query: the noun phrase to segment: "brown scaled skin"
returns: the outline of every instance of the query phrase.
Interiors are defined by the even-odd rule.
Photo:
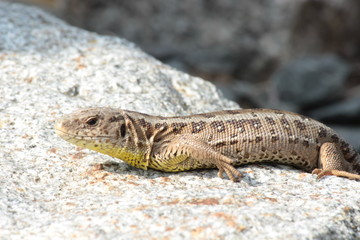
[[[121,159],[133,166],[144,169],[151,168],[168,172],[174,172],[206,168],[218,168],[220,178],[225,172],[231,180],[235,181],[242,176],[235,166],[251,163],[272,162],[290,165],[318,175],[319,178],[326,175],[333,175],[355,179],[360,179],[360,157],[357,152],[331,129],[323,124],[312,119],[293,113],[284,111],[265,109],[228,110],[187,116],[169,117],[158,117],[127,110],[108,108],[91,108],[77,111],[58,120],[55,126],[56,131],[60,137],[76,145],[94,150]]]

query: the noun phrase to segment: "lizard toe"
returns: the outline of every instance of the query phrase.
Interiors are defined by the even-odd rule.
[[[235,169],[232,165],[228,164],[222,163],[220,167],[218,167],[219,169],[219,173],[221,173],[221,176],[224,171],[225,171],[229,178],[231,180],[235,182],[239,181],[243,176],[242,175],[239,171]]]
[[[224,170],[225,169],[219,168],[218,174],[217,174],[219,178],[223,179],[224,178],[223,174]]]

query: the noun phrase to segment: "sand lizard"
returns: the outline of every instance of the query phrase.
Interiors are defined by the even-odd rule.
[[[90,108],[77,111],[56,121],[55,128],[58,135],[70,143],[118,158],[133,166],[146,170],[150,168],[168,172],[175,172],[195,169],[210,168],[219,168],[218,176],[222,177],[225,172],[232,181],[238,180],[242,175],[234,166],[251,163],[270,162],[291,165],[315,174],[320,178],[326,175],[333,175],[355,179],[360,179],[360,155],[332,129],[317,121],[304,116],[289,112],[277,110],[261,109],[231,110],[185,116],[171,117],[158,117],[132,111],[110,108]]]

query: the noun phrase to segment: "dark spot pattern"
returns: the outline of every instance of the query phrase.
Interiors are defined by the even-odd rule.
[[[178,134],[181,133],[182,129],[187,126],[187,124],[183,122],[175,122],[177,123],[172,123],[171,126],[173,130],[172,130],[174,134]]]
[[[145,133],[145,134],[148,140],[149,139],[154,135],[154,132],[152,128],[147,128],[146,132]]]
[[[325,128],[321,127],[319,129],[318,136],[321,138],[325,138],[327,136],[327,132]]]
[[[352,163],[354,161],[358,154],[355,152],[352,156],[346,159],[347,162]]]
[[[212,134],[210,134],[208,138],[208,142],[210,142],[214,139],[214,135]]]
[[[233,120],[227,120],[226,122],[233,125],[235,129],[236,128],[243,127],[243,124],[241,120],[237,120],[231,119]]]
[[[200,121],[198,122],[191,122],[192,128],[192,132],[193,134],[201,132],[203,129],[204,131],[205,126],[205,122],[204,121]]]
[[[305,123],[302,122],[298,120],[294,120],[294,123],[297,128],[302,131],[306,129],[306,127]]]
[[[257,118],[258,116],[255,112],[251,112],[252,117]]]
[[[166,130],[168,126],[167,123],[163,122],[165,123],[156,123],[155,125],[155,129],[162,129],[163,127],[163,130]]]
[[[280,121],[282,125],[286,128],[288,128],[290,125],[287,119],[285,118],[281,118]]]
[[[228,114],[234,115],[240,113],[240,111],[236,110],[225,110],[224,112]]]
[[[139,119],[138,121],[140,125],[141,126],[148,129],[148,128],[152,127],[150,126],[152,125],[143,118]]]
[[[294,144],[298,144],[300,140],[298,139],[300,138],[295,138],[294,140]]]
[[[248,121],[252,127],[255,127],[253,128],[258,129],[262,127],[261,121],[258,119],[252,119],[248,120]]]
[[[237,120],[231,119],[233,120],[227,120],[227,124],[228,123],[233,125],[235,129],[240,130],[241,133],[245,132],[244,124],[244,120]]]
[[[343,148],[342,151],[344,155],[346,155],[350,153],[350,149],[348,148]]]
[[[238,143],[240,141],[236,140],[231,140],[230,143],[230,145],[233,145]]]
[[[125,118],[121,115],[116,115],[112,116],[109,120],[111,122],[123,121],[124,119]]]
[[[215,122],[211,122],[210,125],[210,126],[216,130],[218,132],[224,132],[226,128],[225,127],[224,123],[221,121],[213,121]]]
[[[273,136],[274,135],[276,134],[275,129],[271,129],[270,132]]]
[[[350,153],[350,145],[347,143],[343,141],[341,143],[341,149],[344,155],[346,155]]]
[[[331,136],[331,138],[334,143],[338,143],[339,141],[339,137],[335,134]]]
[[[271,141],[272,142],[274,143],[275,142],[279,140],[279,136],[272,136]]]
[[[310,145],[309,142],[310,141],[306,139],[304,140],[303,141],[303,147],[304,145],[307,149]]]
[[[276,125],[276,124],[275,120],[271,117],[265,117],[265,119],[269,125],[274,126],[272,125]]]
[[[353,169],[356,173],[360,173],[360,165],[356,164],[353,165]]]
[[[203,114],[204,117],[210,119],[210,118],[214,118],[217,116],[213,114]]]
[[[220,142],[219,142],[215,144],[215,147],[218,148],[225,146],[226,146],[226,142],[224,141]]]
[[[258,136],[255,138],[255,142],[258,143],[262,141],[263,139],[263,137],[259,136]]]
[[[349,148],[349,144],[343,141],[341,143],[341,148]]]
[[[176,118],[178,118],[184,120],[186,120],[191,118],[193,117],[189,115],[187,116],[181,116]]]

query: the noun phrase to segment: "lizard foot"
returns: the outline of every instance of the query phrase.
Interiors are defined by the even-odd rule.
[[[317,175],[317,179],[320,179],[324,177],[325,176],[334,175],[332,176],[345,177],[351,179],[353,179],[360,180],[360,175],[351,173],[344,171],[333,169],[324,170],[320,169],[314,169],[312,172],[312,174],[316,174]]]
[[[224,171],[225,171],[231,181],[232,180],[233,182],[237,182],[242,178],[242,174],[237,170],[230,164],[228,163],[222,162],[216,166],[219,168],[218,177],[222,178],[224,177],[223,175]]]

